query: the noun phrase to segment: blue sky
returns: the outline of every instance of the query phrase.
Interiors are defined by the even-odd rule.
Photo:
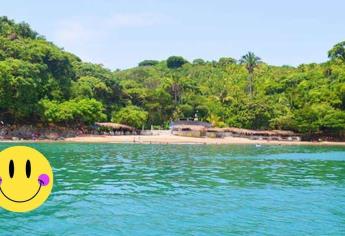
[[[267,63],[275,65],[297,65],[301,63],[320,62],[327,60],[327,50],[337,42],[345,40],[345,32],[344,28],[345,18],[345,1],[339,0],[318,1],[306,0],[291,0],[287,1],[271,0],[252,1],[228,0],[192,0],[188,1],[176,0],[71,0],[48,1],[40,0],[16,0],[6,1],[2,0],[0,7],[0,15],[5,15],[17,21],[26,21],[37,31],[49,40],[84,59],[82,60],[103,64],[110,69],[134,67],[143,59],[155,59],[162,60],[172,55],[180,55],[190,60],[197,58],[203,58],[207,60],[216,60],[221,57],[230,56],[238,59],[248,51],[253,51]]]

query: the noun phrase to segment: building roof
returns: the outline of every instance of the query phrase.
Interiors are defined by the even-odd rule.
[[[209,128],[213,126],[210,123],[206,122],[190,120],[179,120],[177,121],[172,121],[171,123],[171,127],[183,125],[190,126],[200,126],[205,128]]]
[[[198,125],[175,125],[171,128],[174,130],[187,131],[202,131],[206,129],[205,127]]]
[[[127,125],[115,123],[107,122],[96,122],[95,125],[101,127],[105,127],[115,129],[122,130],[126,130],[131,131],[135,130],[135,128]]]
[[[223,132],[230,132],[238,134],[249,135],[253,135],[270,136],[292,136],[297,135],[297,134],[291,131],[279,130],[253,130],[238,128],[231,127],[229,128],[222,128]]]

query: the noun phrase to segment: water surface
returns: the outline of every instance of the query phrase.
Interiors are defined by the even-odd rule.
[[[24,214],[10,213],[0,208],[0,235],[345,235],[345,148],[339,147],[273,146],[256,147],[251,145],[162,145],[116,144],[45,144],[27,144],[38,149],[48,157],[54,169],[55,183],[52,194],[46,203],[36,211]],[[16,144],[0,144],[1,150]]]

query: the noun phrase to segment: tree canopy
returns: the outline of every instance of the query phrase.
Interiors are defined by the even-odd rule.
[[[181,67],[188,62],[188,61],[183,58],[184,57],[178,56],[172,56],[167,59],[167,67],[172,69],[176,69]]]
[[[74,55],[47,41],[25,23],[16,23],[6,17],[0,17],[0,122],[20,124],[25,123],[91,124],[96,121],[111,120],[140,128],[152,125],[166,127],[171,119],[192,119],[196,117],[200,120],[211,122],[220,127],[229,126],[257,129],[287,129],[308,134],[322,133],[344,135],[345,125],[345,55],[344,42],[337,43],[328,53],[330,60],[323,63],[303,64],[297,67],[287,66],[272,66],[261,62],[261,58],[250,52],[238,60],[228,57],[223,57],[218,60],[208,61],[199,58],[190,63],[181,56],[171,56],[164,61],[144,60],[136,67],[124,70],[111,71],[101,65],[84,62]]]
[[[333,48],[328,51],[328,57],[333,60],[338,59],[339,59],[343,62],[345,62],[345,41],[342,42],[338,43],[333,47]]]
[[[119,110],[114,112],[112,117],[112,121],[115,122],[128,125],[140,129],[145,123],[148,117],[148,113],[139,107],[131,105],[129,105]]]
[[[141,61],[138,65],[139,66],[153,66],[158,64],[160,62],[156,60],[143,60],[145,61]]]

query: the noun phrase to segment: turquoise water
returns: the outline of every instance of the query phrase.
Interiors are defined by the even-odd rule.
[[[0,235],[345,235],[345,149],[340,147],[264,146],[257,148],[251,145],[230,146],[186,145],[93,144],[29,144],[46,155],[54,168],[55,184],[52,194],[46,203],[36,211],[24,214],[10,213],[0,208]],[[14,144],[0,144],[1,150]]]

